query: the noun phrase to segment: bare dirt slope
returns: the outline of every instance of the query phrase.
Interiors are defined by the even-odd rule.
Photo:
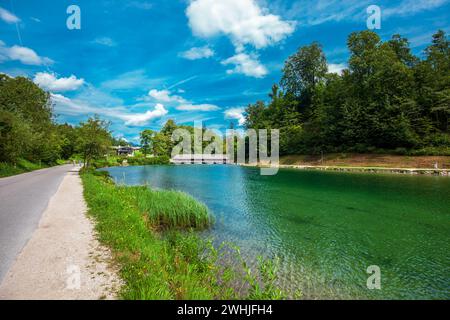
[[[110,263],[110,252],[98,243],[92,222],[86,215],[87,208],[84,201],[81,180],[75,167],[64,178],[56,193],[51,199],[48,206],[43,215],[38,228],[20,254],[0,286],[0,299],[114,299],[121,282]]]
[[[326,154],[322,156],[320,155],[294,155],[281,157],[280,162],[281,164],[285,165],[332,166],[368,167],[404,168],[409,168],[428,169],[433,168],[436,163],[440,169],[450,169],[450,156],[410,156],[394,155],[372,154],[349,154]]]

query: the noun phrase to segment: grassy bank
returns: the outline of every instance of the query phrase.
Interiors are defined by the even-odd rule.
[[[195,231],[209,227],[213,220],[205,206],[184,193],[169,191],[155,191],[141,186],[135,187],[117,186],[101,173],[85,172],[82,176],[85,198],[89,208],[90,215],[95,219],[100,241],[112,249],[113,255],[120,268],[120,274],[125,283],[120,292],[120,297],[124,299],[233,299],[238,298],[261,299],[279,299],[285,296],[276,286],[276,266],[270,261],[261,260],[256,272],[248,267],[243,259],[236,255],[232,263],[224,263],[224,255],[229,256],[231,251],[222,246],[217,250],[210,242],[199,238]]]
[[[129,165],[139,166],[142,165],[163,165],[171,163],[169,157],[165,156],[149,157],[149,158],[142,156],[131,157],[119,156],[108,156],[107,158],[95,160],[92,165],[96,168],[100,168],[111,167],[122,165],[124,161]]]
[[[6,177],[32,171],[42,169],[48,167],[48,165],[42,164],[38,164],[30,162],[24,159],[20,159],[16,164],[6,163],[0,163],[0,177]]]

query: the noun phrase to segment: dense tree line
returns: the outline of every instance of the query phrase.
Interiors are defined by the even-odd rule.
[[[169,119],[161,129],[159,132],[148,129],[141,132],[140,136],[142,149],[140,150],[145,154],[152,154],[156,156],[162,156],[171,157],[173,147],[180,141],[174,141],[173,136],[174,131],[178,129],[184,129],[189,132],[191,143],[191,153],[202,153],[206,147],[215,141],[218,141],[222,146],[223,151],[225,151],[225,141],[222,136],[218,135],[205,127],[201,128],[196,128],[192,126],[176,124],[173,119]],[[195,143],[195,139],[198,139],[197,143]],[[196,146],[198,150],[195,150]]]
[[[390,152],[420,154],[450,153],[450,55],[449,40],[442,30],[433,35],[431,44],[425,49],[421,58],[412,54],[408,40],[396,34],[388,41],[383,42],[377,34],[371,31],[363,31],[350,34],[347,43],[350,54],[347,68],[341,74],[329,73],[325,55],[320,44],[316,43],[301,48],[285,62],[282,78],[279,85],[273,85],[269,103],[259,101],[248,106],[246,110],[246,128],[263,129],[280,129],[280,153],[285,154],[314,154],[322,152]]]
[[[40,162],[51,165],[56,163],[60,159],[68,159],[77,154],[88,164],[93,160],[105,155],[113,141],[108,127],[108,123],[96,117],[91,118],[77,126],[56,123],[50,95],[33,83],[30,79],[23,77],[12,78],[4,74],[0,74],[0,162],[14,164],[22,158],[35,163]]]

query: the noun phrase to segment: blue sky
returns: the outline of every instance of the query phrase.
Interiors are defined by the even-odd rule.
[[[226,0],[117,1],[109,0],[39,0],[0,0],[0,71],[13,76],[26,75],[51,93],[58,121],[75,124],[95,113],[111,121],[114,134],[136,143],[140,131],[145,128],[159,129],[170,117],[180,124],[190,124],[201,119],[210,129],[226,129],[231,121],[243,125],[242,111],[245,106],[258,100],[266,100],[272,84],[279,81],[284,60],[299,47],[317,40],[322,44],[332,71],[338,71],[345,66],[348,56],[345,44],[348,33],[366,29],[366,8],[370,5],[378,5],[382,11],[381,29],[377,31],[384,40],[396,32],[408,38],[415,53],[419,54],[429,42],[432,34],[439,29],[449,32],[450,0],[350,1]],[[81,30],[69,30],[66,25],[68,7],[73,4],[81,8]]]

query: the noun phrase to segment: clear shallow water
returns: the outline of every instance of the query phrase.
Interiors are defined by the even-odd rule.
[[[282,284],[289,289],[301,288],[305,298],[357,298],[450,299],[450,179],[445,177],[359,174],[293,170],[280,170],[276,176],[261,176],[258,169],[235,166],[161,166],[117,167],[107,169],[117,182],[131,185],[146,184],[152,187],[185,191],[206,204],[216,217],[216,225],[206,234],[219,241],[230,241],[240,246],[246,257],[252,259],[259,255],[280,257]],[[367,277],[366,268],[371,265],[378,265],[381,269],[381,290],[368,290],[366,286]]]

